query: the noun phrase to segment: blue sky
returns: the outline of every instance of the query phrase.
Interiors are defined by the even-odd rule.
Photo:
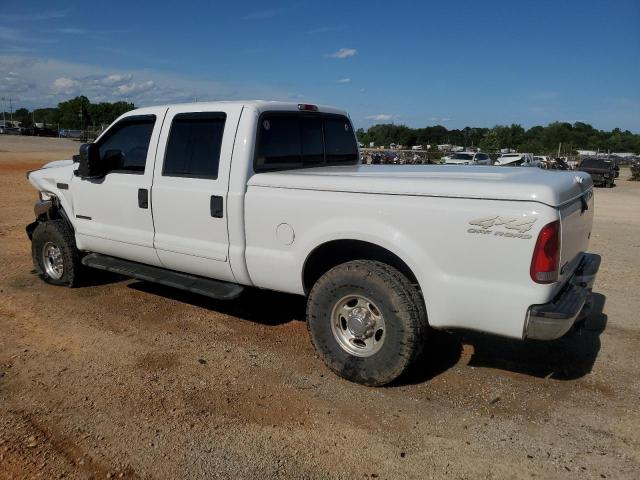
[[[49,106],[82,92],[95,101],[125,99],[141,105],[197,100],[262,98],[330,104],[348,109],[358,127],[384,122],[403,123],[414,127],[439,124],[452,128],[518,123],[529,126],[557,121],[585,121],[601,129],[621,128],[640,132],[640,1],[460,1],[416,2],[390,1],[206,2],[115,1],[89,2],[2,0],[0,11],[0,95],[14,98],[14,106]]]

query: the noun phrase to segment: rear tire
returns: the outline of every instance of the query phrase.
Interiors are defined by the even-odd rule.
[[[395,380],[403,374],[419,356],[423,349],[428,328],[425,306],[421,295],[405,276],[395,269],[381,262],[365,260],[356,260],[339,265],[325,273],[314,285],[307,301],[307,325],[313,345],[329,368],[347,380],[370,386],[382,386]]]
[[[80,256],[76,247],[74,233],[65,221],[59,219],[39,223],[32,234],[32,253],[33,263],[39,277],[46,282],[55,285],[77,286],[80,281],[82,266],[80,262]]]

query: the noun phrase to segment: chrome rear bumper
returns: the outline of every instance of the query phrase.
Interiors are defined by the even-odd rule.
[[[588,315],[591,309],[591,292],[602,258],[598,255],[585,253],[573,275],[553,301],[545,304],[533,305],[529,308],[528,316],[525,326],[524,339],[553,340],[561,337],[569,331],[576,321],[583,319]]]

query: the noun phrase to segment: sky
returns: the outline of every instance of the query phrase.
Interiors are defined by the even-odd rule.
[[[553,121],[586,122],[600,129],[623,128],[640,134],[640,0],[525,1],[345,1],[202,1],[174,2],[129,0],[81,1],[0,0],[0,95],[15,108],[52,106],[82,93],[94,101],[129,100],[138,106],[193,101],[249,99],[280,100],[334,105],[347,110],[358,128],[389,122],[417,127],[440,124],[448,128],[489,127],[499,124],[545,125]]]

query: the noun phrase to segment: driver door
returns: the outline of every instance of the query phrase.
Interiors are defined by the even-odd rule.
[[[96,179],[83,179],[74,176],[70,186],[73,202],[73,211],[77,245],[80,249],[153,265],[161,266],[153,245],[154,233],[150,197],[157,144],[166,108],[147,108],[121,119],[96,140],[99,147],[100,161],[107,163],[107,172],[104,177]]]

